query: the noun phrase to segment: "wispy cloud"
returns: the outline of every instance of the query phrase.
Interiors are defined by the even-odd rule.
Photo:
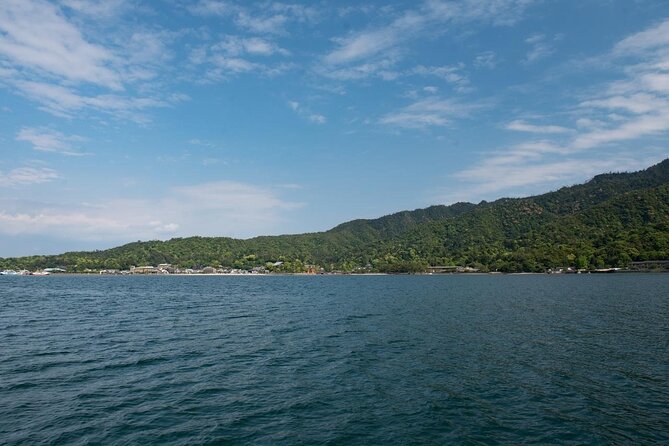
[[[569,181],[582,181],[602,172],[617,171],[617,172],[638,170],[646,167],[659,159],[653,157],[641,159],[630,156],[621,156],[608,159],[568,159],[561,158],[550,160],[539,158],[537,163],[524,159],[520,162],[501,162],[500,158],[494,157],[474,167],[457,173],[455,177],[473,185],[454,194],[440,197],[442,201],[455,202],[463,200],[472,201],[497,195],[502,191],[509,195],[520,196],[536,193],[536,185],[555,187]]]
[[[47,128],[35,128],[23,127],[16,136],[16,141],[24,141],[28,142],[32,145],[34,150],[45,152],[51,152],[69,156],[81,156],[86,154],[76,149],[72,145],[86,140],[79,135],[64,135],[63,133]]]
[[[527,63],[532,63],[549,56],[554,52],[553,44],[542,34],[534,34],[526,39],[525,42],[530,45],[530,49],[527,53],[524,62]]]
[[[452,85],[455,90],[461,92],[466,92],[472,90],[469,79],[464,72],[464,64],[456,64],[458,65],[444,66],[427,66],[419,65],[413,68],[410,72],[412,74],[424,76],[433,76],[441,79]]]
[[[288,51],[278,46],[276,43],[264,38],[254,37],[227,36],[220,42],[212,46],[212,51],[220,51],[230,56],[236,56],[246,54],[265,56],[269,56],[274,54],[289,55]]]
[[[5,0],[0,5],[0,55],[14,65],[74,82],[85,82],[99,85],[115,90],[122,90],[122,79],[118,72],[112,68],[114,55],[104,47],[88,42],[77,28],[70,23],[53,4],[37,0]]]
[[[669,44],[669,20],[665,20],[654,26],[641,32],[632,35],[622,40],[614,47],[613,52],[616,55],[636,55],[665,49]]]
[[[262,34],[266,33],[273,34],[283,33],[288,17],[283,14],[276,14],[259,17],[244,11],[239,11],[235,20],[238,25],[239,26],[253,32]]]
[[[48,168],[22,167],[11,170],[6,174],[0,172],[0,187],[5,187],[22,186],[34,184],[39,184],[49,182],[59,178],[58,174],[55,170]]]
[[[491,51],[487,51],[477,55],[474,59],[473,66],[477,68],[494,69],[498,65],[499,61],[497,56],[495,52]]]
[[[664,134],[669,130],[669,38],[665,33],[669,28],[669,19],[641,32],[630,36],[618,43],[613,49],[609,57],[622,65],[625,75],[623,79],[610,83],[603,94],[581,102],[579,106],[583,118],[596,119],[601,125],[577,136],[572,143],[574,150],[585,150],[649,136]]]
[[[522,120],[514,120],[506,125],[505,129],[512,130],[522,132],[546,134],[553,134],[566,133],[570,131],[570,129],[561,126],[553,125],[537,125],[528,123]]]
[[[228,1],[212,0],[201,0],[188,6],[191,13],[199,15],[222,16],[233,14],[238,10],[237,6]]]
[[[395,69],[397,58],[393,52],[385,53],[382,58],[373,61],[343,66],[324,66],[317,69],[318,73],[327,78],[342,81],[349,81],[375,77],[385,80],[394,80],[404,74]]]
[[[452,100],[434,97],[419,100],[397,111],[386,114],[378,122],[385,125],[395,126],[407,129],[423,129],[434,126],[445,126],[450,124],[456,119],[460,119],[465,117],[475,110],[481,108],[481,104],[464,104]]]
[[[62,86],[44,82],[16,80],[13,83],[21,94],[40,103],[42,109],[57,116],[66,117],[72,117],[73,113],[82,110],[93,110],[111,114],[122,118],[129,119],[142,123],[149,119],[139,112],[147,108],[164,107],[188,99],[182,95],[173,95],[163,99],[148,97],[131,97],[114,94],[103,94],[92,96],[81,94],[75,90]]]
[[[669,39],[666,32],[669,28],[669,19],[648,29],[623,39],[603,58],[615,63],[610,65],[619,67],[619,79],[590,89],[597,92],[586,97],[572,107],[571,114],[575,119],[573,131],[560,125],[536,125],[518,119],[505,125],[508,130],[555,136],[550,140],[530,141],[501,149],[485,158],[475,166],[464,170],[454,176],[458,179],[473,183],[468,190],[474,196],[492,192],[511,191],[520,187],[553,184],[557,181],[581,181],[587,176],[606,170],[618,171],[643,168],[666,157],[666,149],[662,154],[644,139],[663,136],[669,132]],[[631,149],[628,142],[635,142]]]
[[[25,204],[16,200],[2,202],[0,214],[0,232],[7,234],[29,234],[58,233],[61,237],[91,240],[118,240],[151,239],[194,234],[217,236],[225,235],[243,237],[272,232],[290,211],[301,208],[304,204],[283,199],[273,190],[250,184],[228,181],[220,181],[172,188],[162,196],[154,199],[117,199],[106,201],[102,200],[97,204],[62,205],[29,203]],[[48,179],[56,178],[53,172]]]
[[[254,37],[246,37],[226,35],[219,42],[206,46],[200,46],[192,49],[189,58],[192,65],[204,71],[204,79],[209,82],[223,81],[240,74],[249,73],[271,77],[281,74],[293,68],[291,64],[280,59],[276,60],[277,56],[281,58],[291,55],[289,51],[281,47],[273,41],[266,38]]]
[[[107,0],[103,1],[95,0],[61,0],[62,5],[80,14],[83,14],[97,19],[113,17],[119,15],[127,9],[129,4],[128,0]]]
[[[322,58],[322,66],[318,68],[320,73],[326,75],[336,69],[341,70],[348,65],[348,70],[354,70],[360,66],[367,66],[366,72],[370,75],[375,74],[378,70],[372,70],[375,66],[382,67],[387,71],[388,66],[395,62],[387,58],[388,53],[394,54],[397,60],[398,49],[408,42],[433,32],[444,32],[444,25],[449,24],[454,26],[479,22],[495,25],[511,25],[522,17],[525,9],[533,2],[529,0],[497,0],[493,2],[481,0],[467,0],[459,2],[452,1],[428,0],[416,9],[405,11],[385,26],[350,34],[332,40],[337,46]]]
[[[327,118],[323,115],[311,112],[308,107],[303,106],[303,105],[296,101],[289,101],[288,105],[297,115],[302,117],[313,123],[318,124],[324,124],[327,122]]]
[[[129,118],[144,122],[146,118],[140,114],[140,110],[158,106],[167,106],[174,103],[173,97],[156,93],[155,79],[160,66],[169,60],[169,53],[162,43],[168,37],[158,32],[140,30],[124,36],[99,34],[93,39],[83,33],[77,22],[64,13],[63,8],[97,19],[103,16],[112,20],[125,9],[127,2],[119,0],[101,3],[84,0],[70,0],[58,5],[42,0],[7,0],[0,3],[0,83],[39,103],[42,109],[58,116],[72,117],[74,112],[85,109],[107,113],[125,119]],[[153,81],[149,87],[146,81]]]
[[[319,12],[316,7],[296,4],[289,4],[278,2],[254,4],[239,4],[234,2],[211,0],[202,0],[188,7],[191,13],[203,16],[230,17],[237,27],[252,33],[270,35],[282,35],[287,33],[287,26],[292,23],[306,23],[315,21],[319,17]]]

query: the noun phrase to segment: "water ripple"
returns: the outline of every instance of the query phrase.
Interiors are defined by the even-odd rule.
[[[669,444],[669,275],[616,275],[612,276],[382,277],[46,277],[0,277],[0,444],[159,444],[163,445],[222,444],[659,444]]]

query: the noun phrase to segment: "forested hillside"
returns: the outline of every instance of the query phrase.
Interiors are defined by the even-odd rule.
[[[465,203],[401,212],[371,220],[356,220],[342,224],[326,232],[295,235],[266,236],[243,240],[220,237],[209,238],[201,237],[177,238],[167,241],[138,242],[103,251],[66,253],[61,255],[0,259],[0,269],[61,267],[71,271],[107,269],[127,269],[132,266],[168,263],[182,267],[215,266],[249,268],[283,262],[269,269],[286,272],[301,272],[310,264],[326,270],[355,271],[410,272],[424,271],[429,265],[451,265],[468,266],[485,271],[542,271],[556,267],[596,268],[625,266],[632,260],[657,260],[669,258],[669,159],[644,171],[632,173],[614,173],[599,175],[585,184],[567,187],[543,195],[517,199],[504,199],[476,204]]]

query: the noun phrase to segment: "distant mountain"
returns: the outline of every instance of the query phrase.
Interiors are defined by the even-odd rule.
[[[244,268],[266,265],[276,271],[299,272],[311,264],[326,270],[400,272],[424,271],[429,265],[451,265],[468,266],[485,271],[542,271],[557,267],[599,268],[625,266],[632,260],[657,260],[669,258],[669,158],[661,163],[639,172],[602,174],[585,183],[537,196],[513,199],[507,198],[477,204],[461,203],[400,212],[375,219],[349,221],[325,232],[294,235],[266,236],[245,240],[220,237],[194,237],[132,243],[104,251],[67,253],[59,255],[0,259],[0,268],[27,268],[63,267],[70,271],[109,269],[126,269],[133,265],[153,265],[168,263],[184,267],[218,266]]]

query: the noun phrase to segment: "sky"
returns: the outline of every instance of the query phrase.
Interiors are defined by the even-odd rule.
[[[266,2],[207,0],[0,0],[0,257],[107,248],[128,242],[198,235],[239,237],[322,231],[355,218],[370,218],[431,205],[533,195],[586,181],[598,173],[641,170],[669,156],[669,3],[665,0],[478,0]]]

